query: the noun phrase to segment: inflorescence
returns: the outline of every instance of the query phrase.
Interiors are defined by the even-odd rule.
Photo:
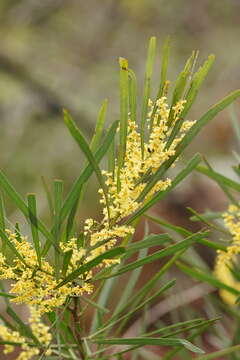
[[[91,218],[85,221],[83,234],[84,238],[84,246],[80,247],[76,238],[72,238],[66,243],[61,243],[60,247],[63,253],[71,252],[71,260],[66,275],[77,269],[81,265],[104,253],[115,245],[118,240],[134,234],[134,227],[130,225],[124,225],[124,220],[138,210],[158,192],[166,190],[171,184],[171,178],[162,179],[157,182],[143,200],[138,200],[147,183],[144,174],[153,175],[162,164],[175,154],[176,147],[186,133],[193,125],[195,121],[182,121],[178,134],[168,147],[167,144],[173,129],[180,119],[186,100],[180,100],[171,110],[171,120],[169,124],[170,109],[164,96],[153,103],[150,99],[148,117],[150,133],[148,142],[144,144],[144,157],[142,156],[141,137],[135,122],[129,119],[126,143],[126,150],[123,167],[119,170],[115,159],[115,168],[113,172],[102,171],[106,178],[107,202],[102,189],[99,189],[100,201],[103,206],[103,221],[98,222]],[[58,287],[64,278],[62,271],[58,277],[48,260],[43,258],[40,265],[35,250],[25,237],[14,231],[6,230],[6,234],[9,240],[13,244],[20,256],[15,257],[11,263],[4,255],[0,253],[0,279],[7,279],[12,280],[10,292],[15,296],[11,301],[29,305],[31,310],[30,325],[34,334],[40,343],[47,346],[52,338],[46,326],[40,323],[40,315],[64,304],[67,298],[93,292],[93,287],[91,283],[92,271],[83,274],[76,280]],[[20,344],[22,351],[17,360],[27,360],[40,352],[37,348],[28,346],[23,338],[19,333],[8,330],[4,325],[0,325],[0,337],[5,341],[14,341]],[[103,260],[99,266],[108,266],[121,262],[119,258]],[[5,345],[5,353],[9,352],[13,349],[11,345]],[[120,189],[117,183],[120,182]]]
[[[240,208],[236,205],[231,204],[229,207],[227,212],[223,213],[224,222],[226,227],[230,232],[232,236],[232,244],[227,247],[227,251],[218,250],[218,255],[216,261],[214,273],[219,280],[230,287],[240,292],[240,282],[236,278],[233,273],[233,269],[237,264],[237,257],[240,253]],[[237,299],[237,294],[235,295],[227,290],[221,288],[220,295],[227,304],[234,305]]]

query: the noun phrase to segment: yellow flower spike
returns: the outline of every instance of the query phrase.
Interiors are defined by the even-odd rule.
[[[145,156],[144,161],[142,158],[141,137],[136,123],[129,118],[126,145],[126,150],[124,162],[124,166],[119,170],[115,169],[119,174],[121,189],[119,190],[117,184],[118,179],[114,178],[113,174],[103,170],[102,173],[106,178],[105,182],[109,196],[110,212],[111,227],[109,227],[107,209],[104,205],[103,212],[104,217],[103,221],[100,225],[100,230],[94,231],[89,224],[89,218],[85,223],[84,229],[85,235],[89,235],[91,246],[95,246],[101,242],[106,241],[106,244],[100,246],[91,251],[87,259],[87,262],[114,246],[118,238],[123,238],[134,233],[134,228],[130,226],[124,226],[117,225],[121,220],[131,215],[144,204],[137,201],[146,184],[141,181],[141,177],[148,171],[152,174],[171,156],[175,154],[175,149],[177,145],[181,140],[185,132],[189,130],[194,123],[193,121],[184,121],[181,129],[180,134],[173,142],[168,150],[165,146],[169,136],[175,123],[179,118],[185,104],[186,100],[181,100],[175,105],[174,112],[174,122],[168,127],[169,108],[166,97],[164,95],[154,103],[149,99],[148,104],[149,110],[148,117],[152,116],[152,110],[156,108],[152,129],[149,138],[149,142],[144,144]],[[171,184],[170,178],[157,182],[145,199],[144,201],[148,201],[156,192],[166,190]],[[119,262],[119,259],[103,261],[104,266]],[[99,189],[100,203],[105,205],[105,201],[102,190]]]
[[[29,346],[25,337],[21,336],[19,332],[10,330],[4,325],[0,325],[0,339],[4,341],[18,343],[21,349],[21,352],[15,360],[31,360],[35,356],[39,355],[40,351],[38,348]],[[52,340],[52,336],[49,331],[49,327],[41,322],[41,313],[39,309],[35,307],[30,306],[30,316],[29,321],[30,327],[34,335],[42,346],[47,348]],[[4,354],[12,353],[15,349],[15,345],[4,345]],[[51,355],[51,349],[48,349],[48,355]]]
[[[215,276],[224,283],[240,292],[240,282],[236,280],[230,269],[231,266],[237,262],[237,257],[240,253],[240,209],[236,205],[230,204],[227,212],[223,213],[224,222],[226,227],[230,232],[233,239],[232,244],[228,247],[226,252],[222,251],[218,251],[216,261],[214,272]],[[227,304],[232,305],[236,305],[237,296],[226,290],[221,289],[219,292],[221,297]]]
[[[166,149],[166,144],[174,126],[184,108],[185,100],[180,100],[174,107],[174,120],[170,126],[168,120],[170,110],[165,95],[154,103],[149,99],[149,116],[153,116],[153,109],[155,109],[153,123],[148,142],[144,143],[144,160],[142,156],[141,137],[136,123],[129,118],[128,122],[126,144],[123,166],[119,170],[116,162],[115,173],[119,173],[119,179],[112,173],[102,170],[108,195],[109,211],[106,205],[106,201],[103,190],[99,189],[100,201],[103,205],[103,221],[99,223],[91,218],[86,219],[83,231],[90,248],[79,248],[75,237],[60,245],[63,252],[72,251],[71,262],[66,276],[83,264],[102,254],[113,247],[119,239],[123,239],[134,233],[134,227],[121,224],[121,220],[131,215],[136,211],[157,192],[166,190],[171,184],[171,179],[160,179],[147,195],[142,203],[137,200],[147,184],[142,179],[143,175],[147,173],[151,176],[171,156],[175,154],[175,148],[185,134],[195,122],[186,120],[181,127],[179,135],[175,138],[170,147]],[[81,295],[85,292],[90,293],[94,290],[91,283],[92,271],[82,274],[79,278],[81,285],[70,282],[61,287],[56,288],[61,279],[57,280],[53,268],[46,260],[42,259],[40,268],[35,250],[24,236],[17,237],[16,233],[7,229],[6,234],[24,260],[24,263],[15,257],[13,267],[9,266],[4,256],[0,254],[0,278],[13,280],[11,292],[16,297],[10,301],[37,306],[39,313],[47,312],[63,304],[68,296]],[[120,259],[106,259],[98,266],[101,267],[119,263]],[[122,67],[127,68],[128,64],[125,59],[120,59]],[[234,234],[240,238],[240,233],[233,227]],[[233,221],[233,215],[228,215],[228,221]],[[120,179],[121,189],[117,186]],[[231,208],[232,213],[237,209]]]

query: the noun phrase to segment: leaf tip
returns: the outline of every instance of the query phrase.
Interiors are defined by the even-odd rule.
[[[119,64],[122,70],[128,70],[128,60],[122,57],[120,57],[119,60]]]

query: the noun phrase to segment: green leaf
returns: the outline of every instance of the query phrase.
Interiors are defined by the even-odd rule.
[[[209,169],[202,166],[198,166],[196,170],[202,174],[203,174],[216,181],[217,183],[221,183],[226,186],[238,192],[240,192],[240,184],[235,181],[228,178],[215,171]],[[239,93],[240,95],[240,92]]]
[[[222,228],[213,223],[209,222],[204,216],[202,216],[195,211],[195,210],[190,207],[187,207],[187,211],[188,210],[193,214],[194,214],[195,217],[198,218],[198,221],[202,222],[208,226],[209,227],[218,231],[218,232],[225,233],[229,234],[229,232],[226,232],[225,229]]]
[[[172,240],[168,234],[150,234],[144,239],[143,240],[132,243],[128,246],[126,250],[127,252],[127,257],[131,256],[133,252],[139,251],[140,249],[154,247],[152,246],[157,246],[161,245],[166,242],[170,242]]]
[[[146,284],[145,284],[127,301],[118,311],[111,320],[112,322],[114,319],[118,319],[120,313],[134,304],[135,305],[141,302],[144,297],[148,296],[148,295],[152,290],[161,277],[166,273],[171,266],[175,263],[177,259],[179,259],[186,249],[183,249],[175,254],[167,263],[162,266],[160,270],[149,279]]]
[[[61,228],[60,213],[62,204],[63,194],[64,184],[62,180],[55,180],[54,183],[54,226],[52,232],[54,236],[55,242],[59,247],[60,239],[60,232]],[[60,258],[59,254],[56,250],[55,253],[55,271],[57,279],[59,277],[60,265]]]
[[[53,203],[50,191],[49,190],[47,183],[44,177],[45,176],[41,176],[41,179],[43,187],[47,197],[49,209],[50,210],[50,214],[51,214],[53,218],[54,215],[54,210]]]
[[[149,43],[147,58],[145,74],[144,86],[144,90],[142,104],[141,128],[141,143],[142,157],[144,157],[144,148],[145,128],[145,124],[147,119],[148,109],[148,102],[150,97],[151,89],[151,81],[156,51],[157,41],[156,37],[151,37]]]
[[[119,191],[121,186],[120,181],[120,171],[124,164],[124,161],[126,149],[126,144],[128,124],[129,97],[129,92],[128,69],[128,61],[123,58],[119,58],[120,72],[120,121],[119,142],[118,163],[117,186]]]
[[[103,307],[106,307],[110,298],[111,298],[111,293],[114,283],[114,278],[110,279],[107,279],[103,284],[101,290],[100,295],[98,298],[98,304]],[[101,316],[100,318],[101,313],[97,312],[95,312],[92,322],[90,334],[94,333],[96,330],[97,329],[99,328],[101,320]]]
[[[89,304],[103,313],[109,313],[109,309],[106,308],[100,305],[89,298],[82,296],[81,295],[80,299]]]
[[[218,212],[208,211],[206,212],[201,214],[197,214],[202,216],[201,217],[207,220],[213,220],[222,218],[222,212]],[[190,217],[190,220],[193,221],[199,221],[199,220],[198,216],[194,216],[194,215]]]
[[[61,221],[63,221],[71,210],[73,205],[79,197],[83,184],[88,180],[91,175],[93,171],[93,167],[89,164],[81,174],[74,184],[63,205],[60,213],[60,217]],[[100,162],[103,157],[107,151],[108,151],[109,147],[113,141],[117,128],[118,124],[118,121],[115,121],[110,128],[102,144],[99,149],[94,156],[96,161],[96,162]]]
[[[167,71],[169,59],[170,41],[170,37],[168,36],[165,40],[163,45],[162,54],[161,74],[161,79],[159,88],[157,96],[157,99],[161,98],[163,96],[163,92],[167,78]]]
[[[153,120],[156,113],[157,107],[156,101],[164,95],[165,95],[164,92],[166,90],[167,80],[167,71],[169,59],[170,39],[170,37],[167,37],[164,42],[162,52],[161,72],[161,76],[160,83],[156,99],[155,98],[154,106],[151,117],[150,129],[150,133],[152,132]]]
[[[114,325],[121,320],[121,321],[125,319],[119,327],[118,326],[117,333],[121,333],[123,328],[125,327],[126,322],[127,322],[131,319],[132,315],[141,309],[145,307],[151,303],[157,298],[170,288],[174,286],[176,284],[176,280],[174,279],[165,284],[157,291],[152,295],[147,297],[144,301],[139,304],[129,311],[124,315],[119,318],[116,315],[116,321],[111,322],[112,325]],[[114,317],[113,318],[115,321]]]
[[[154,195],[151,200],[150,200],[144,204],[142,208],[141,208],[126,221],[126,225],[131,223],[137,218],[143,214],[156,203],[162,199],[163,198],[177,186],[181,181],[191,173],[194,168],[198,165],[201,160],[201,156],[197,153],[187,164],[187,166],[181,171],[179,173],[171,183],[171,184],[165,191],[161,191]],[[148,187],[148,185],[146,185],[140,198],[144,198],[148,191],[145,191],[146,187]]]
[[[11,299],[15,298],[15,296],[4,292],[0,292],[0,296],[8,298],[13,298]]]
[[[38,231],[37,209],[36,206],[36,198],[35,194],[28,194],[27,198],[28,202],[29,217],[31,225],[32,237],[34,245],[34,246],[37,256],[39,267],[41,267],[41,246]]]
[[[32,339],[34,342],[35,343],[39,344],[39,342],[35,335],[33,333],[30,327],[24,323],[21,319],[11,307],[9,307],[11,306],[7,307],[7,312],[10,317],[17,323],[20,331],[22,335],[24,335]]]
[[[80,198],[76,200],[76,201],[73,205],[72,209],[71,209],[68,217],[67,220],[66,228],[65,233],[65,237],[64,241],[67,242],[71,236],[72,232],[73,232],[74,222],[75,218],[79,203],[81,196],[80,197]],[[80,195],[82,195],[84,192],[84,186],[82,186],[82,190]],[[85,183],[84,185],[86,185]]]
[[[8,195],[13,201],[19,209],[24,215],[27,219],[28,221],[29,217],[29,214],[28,207],[22,199],[21,197],[10,183],[4,174],[0,170],[0,185]],[[45,237],[49,242],[49,243],[55,245],[53,246],[57,246],[54,243],[54,239],[52,235],[47,229],[43,223],[38,219],[38,228],[39,230]]]
[[[101,139],[103,131],[106,118],[106,113],[108,101],[107,102],[107,98],[103,103],[103,104],[99,112],[95,129],[94,134],[91,141],[90,146],[91,152],[95,152],[101,141]],[[71,209],[67,220],[66,231],[65,241],[69,241],[68,240],[71,235],[71,232],[74,225],[74,221],[78,207],[79,203],[83,197],[86,189],[86,182],[82,187],[80,196],[77,198],[74,204]],[[84,169],[87,165],[87,162],[84,162]]]
[[[221,100],[213,106],[198,120],[196,122],[190,129],[176,148],[177,157],[187,146],[188,146],[196,135],[200,132],[203,127],[207,125],[209,121],[213,119],[217,114],[223,110],[228,106],[240,96],[240,90],[236,90]],[[183,111],[185,112],[185,107]]]
[[[234,345],[236,346],[232,346],[225,349],[221,350],[196,358],[196,360],[204,360],[219,359],[219,358],[233,353],[237,351],[240,351],[240,345]]]
[[[66,274],[68,270],[69,265],[72,257],[73,252],[71,249],[70,251],[66,251],[64,254],[63,261],[63,265],[62,272],[63,276],[66,276]]]
[[[200,328],[201,327],[209,323],[209,320],[198,319],[194,319],[192,320],[178,323],[158,329],[146,334],[143,335],[147,336],[158,335],[161,333],[163,333],[165,334],[161,337],[165,337],[176,336],[177,334],[184,333],[191,330]],[[215,321],[220,319],[216,317]],[[178,327],[180,327],[180,329],[177,329]],[[173,330],[176,329],[177,330],[173,331],[171,331]]]
[[[77,269],[71,273],[61,282],[55,288],[59,288],[64,285],[70,281],[72,281],[77,278],[82,274],[90,270],[100,264],[103,260],[107,259],[111,259],[117,256],[118,256],[122,255],[125,251],[125,249],[121,247],[117,247],[115,248],[110,250],[98,256],[97,257],[81,266]]]
[[[17,331],[16,327],[7,320],[4,316],[0,314],[0,318],[1,320],[7,328],[13,330],[13,331]]]
[[[206,321],[200,329],[198,329],[195,331],[189,336],[187,338],[188,341],[191,341],[197,337],[205,330],[210,326],[216,321],[216,319]],[[176,347],[174,348],[165,354],[162,360],[170,360],[174,359],[175,354],[179,352],[181,349],[178,347]]]
[[[70,251],[68,251],[64,253],[63,262],[62,272],[63,276],[66,276],[67,271],[70,263],[73,252],[71,249]]]
[[[187,114],[195,100],[198,93],[198,91],[201,85],[208,73],[213,64],[215,59],[215,55],[210,55],[203,65],[195,74],[188,91],[186,97],[186,102],[183,110],[181,114],[181,119],[177,122],[172,131],[166,146],[167,150],[168,149],[172,143],[180,129],[183,122]]]
[[[235,110],[233,106],[231,106],[230,111],[232,126],[236,137],[238,141],[239,144],[240,142],[240,128],[238,118]]]
[[[107,190],[101,171],[95,158],[83,135],[82,135],[80,131],[77,127],[70,115],[67,111],[64,111],[64,121],[73,137],[76,141],[88,160],[92,167],[96,175],[99,182],[100,186],[103,190],[104,195],[108,212],[108,216],[110,217],[109,204]]]
[[[139,338],[141,337],[137,338],[129,338],[97,339],[93,341],[96,343],[101,344],[122,345],[138,345],[142,346],[149,345],[170,346],[183,346],[189,350],[195,353],[204,353],[204,351],[190,343],[189,341],[183,339],[171,338],[151,338],[147,337]]]
[[[179,226],[174,225],[167,222],[158,217],[153,216],[148,214],[144,214],[144,217],[165,228],[170,228],[168,229],[172,230],[178,234],[179,234],[182,236],[188,236],[192,234],[191,232]]]
[[[106,118],[106,113],[107,109],[108,101],[109,100],[105,99],[102,106],[101,107],[98,116],[95,129],[94,134],[91,141],[90,146],[91,150],[94,152],[95,152],[101,140],[102,135]]]
[[[186,321],[161,328],[141,335],[144,336],[150,336],[162,333],[167,334],[163,336],[162,337],[162,338],[166,337],[168,338],[176,335],[180,333],[192,330],[201,327],[201,328],[209,323],[209,320],[205,321],[201,319],[193,319],[195,320]],[[127,349],[119,352],[119,354],[123,354],[138,348],[142,346],[135,345]],[[179,329],[173,332],[169,332],[169,331],[181,327],[181,329]],[[171,359],[173,359],[172,356]],[[141,351],[143,350],[142,348]]]
[[[5,212],[3,199],[1,193],[0,194],[0,230],[1,228],[4,232],[6,228],[5,225]],[[2,239],[1,250],[3,254],[5,254],[6,248],[6,244],[3,240],[3,237]]]
[[[132,121],[136,122],[137,118],[137,81],[135,73],[130,69],[128,69],[129,77],[129,103],[130,117]]]
[[[4,241],[5,243],[16,257],[25,265],[27,265],[24,259],[21,255],[17,250],[14,245],[8,238],[4,231],[1,228],[0,230],[0,235],[2,239],[3,243]]]
[[[108,171],[113,174],[113,179],[115,176],[115,144],[113,141],[109,149],[108,154]]]
[[[195,279],[205,283],[206,282],[215,287],[226,290],[230,292],[235,295],[239,295],[240,291],[237,290],[216,279],[214,276],[200,269],[194,269],[178,261],[176,264],[181,270],[191,277]]]
[[[131,272],[126,285],[124,288],[123,292],[122,292],[114,310],[112,316],[113,316],[119,313],[124,305],[127,304],[127,300],[129,299],[131,294],[132,294],[134,289],[136,285],[142,270],[142,268],[138,268],[136,269],[135,269]],[[147,255],[148,250],[144,248],[139,251],[138,260],[142,259],[143,258]],[[115,280],[116,280],[116,278],[111,278]],[[117,278],[117,283],[118,283],[118,279]],[[106,280],[109,281],[110,279]]]
[[[127,265],[126,265],[117,272],[110,275],[108,277],[118,276],[124,273],[132,270],[136,268],[141,267],[146,264],[150,263],[159,259],[170,255],[175,253],[180,250],[184,249],[190,246],[195,242],[202,238],[206,237],[209,233],[208,232],[204,232],[202,233],[198,233],[190,236],[186,239],[178,243],[156,252],[144,258],[145,259],[138,260]]]
[[[0,341],[0,345],[8,345],[19,346],[22,344],[17,342],[11,341]]]
[[[232,203],[238,206],[238,202],[233,196],[229,190],[221,181],[217,181],[217,182],[219,186],[222,190],[228,199],[230,203]],[[206,164],[208,169],[211,171],[213,171],[213,169],[209,163],[206,159],[207,158],[203,158],[205,163]]]
[[[194,61],[196,55],[195,51],[193,51],[191,56],[187,61],[183,70],[179,75],[176,81],[175,89],[174,89],[172,98],[172,102],[170,112],[169,114],[168,125],[171,125],[173,118],[174,112],[173,108],[179,100],[181,100],[183,97],[184,90],[186,86],[188,77],[189,77],[191,68]]]

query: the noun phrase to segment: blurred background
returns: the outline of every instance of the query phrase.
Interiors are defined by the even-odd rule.
[[[118,80],[118,56],[126,57],[138,76],[139,88],[139,103],[141,99],[147,45],[149,37],[155,34],[158,38],[158,59],[154,73],[156,85],[159,79],[160,53],[162,43],[166,36],[170,35],[172,39],[169,79],[173,82],[193,49],[200,50],[199,64],[211,53],[216,54],[216,62],[207,79],[189,117],[196,119],[214,103],[231,91],[239,87],[240,81],[240,48],[239,44],[240,30],[239,22],[240,0],[223,0],[219,1],[203,0],[197,2],[189,0],[102,0],[81,1],[77,0],[0,0],[0,7],[0,148],[0,166],[21,193],[41,191],[40,175],[44,175],[46,179],[63,178],[68,188],[78,174],[81,166],[82,158],[79,150],[65,128],[62,119],[62,108],[67,107],[88,138],[91,136],[99,108],[105,97],[109,99],[107,118],[109,123],[119,117]],[[202,132],[195,142],[193,149],[212,157],[218,167],[225,168],[235,140],[231,127],[229,112],[225,111]]]

